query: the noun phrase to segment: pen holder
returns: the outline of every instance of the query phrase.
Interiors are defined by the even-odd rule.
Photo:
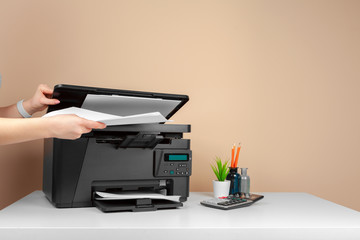
[[[229,167],[230,170],[226,178],[226,179],[231,181],[230,186],[229,194],[235,195],[233,194],[239,193],[240,174],[238,174],[238,167],[233,168]]]

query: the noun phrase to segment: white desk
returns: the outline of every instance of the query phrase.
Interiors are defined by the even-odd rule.
[[[131,212],[111,213],[103,213],[95,208],[57,209],[50,204],[41,191],[36,191],[6,208],[0,211],[0,239],[34,239],[38,240],[47,239],[101,239],[105,240],[109,239],[182,239],[268,239],[360,239],[360,213],[306,193],[262,193],[266,197],[249,207],[226,211],[204,207],[198,203],[204,199],[211,197],[211,193],[191,193],[189,198],[182,208],[177,209],[135,213]]]

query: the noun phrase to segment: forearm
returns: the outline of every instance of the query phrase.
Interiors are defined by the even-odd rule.
[[[19,112],[17,108],[17,104],[15,104],[5,107],[1,107],[0,110],[0,117],[7,118],[22,118],[22,116]],[[26,100],[22,103],[26,112],[31,115],[35,113],[37,111],[31,105],[31,104],[30,100]]]
[[[22,118],[22,117],[17,109],[17,108],[16,104],[11,105],[6,107],[1,107],[0,110],[0,117],[3,118]]]
[[[8,144],[17,143],[39,139],[53,137],[51,131],[52,127],[51,119],[47,118],[40,118],[18,119],[14,119],[0,118],[0,145],[4,145]]]
[[[22,117],[17,108],[17,103],[14,104],[6,107],[1,107],[0,110],[0,117],[13,118],[22,118]],[[22,103],[25,110],[28,114],[32,115],[37,111],[31,105],[30,100],[26,100]]]

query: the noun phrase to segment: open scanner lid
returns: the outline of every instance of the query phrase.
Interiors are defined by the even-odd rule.
[[[60,104],[49,106],[47,111],[49,112],[70,107],[76,107],[116,115],[125,116],[153,112],[159,112],[167,119],[174,115],[190,98],[186,95],[168,94],[148,92],[133,91],[112,89],[100,88],[81,86],[59,84],[54,87],[53,98],[60,99]]]

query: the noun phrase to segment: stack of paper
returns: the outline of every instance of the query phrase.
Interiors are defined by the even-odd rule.
[[[168,196],[158,193],[143,193],[139,192],[121,193],[112,193],[102,192],[96,191],[97,197],[94,198],[97,200],[119,200],[138,199],[142,199],[146,198],[155,199],[161,199],[166,200],[175,201],[179,202],[181,196]]]
[[[71,108],[60,109],[62,110],[53,111],[44,115],[43,117],[49,117],[66,114],[74,114],[78,116],[89,120],[96,121],[104,123],[108,126],[117,125],[140,124],[153,123],[165,122],[169,121],[162,114],[158,112],[153,112],[141,114],[132,115],[128,116],[119,116],[85,109],[76,107],[69,107]]]

